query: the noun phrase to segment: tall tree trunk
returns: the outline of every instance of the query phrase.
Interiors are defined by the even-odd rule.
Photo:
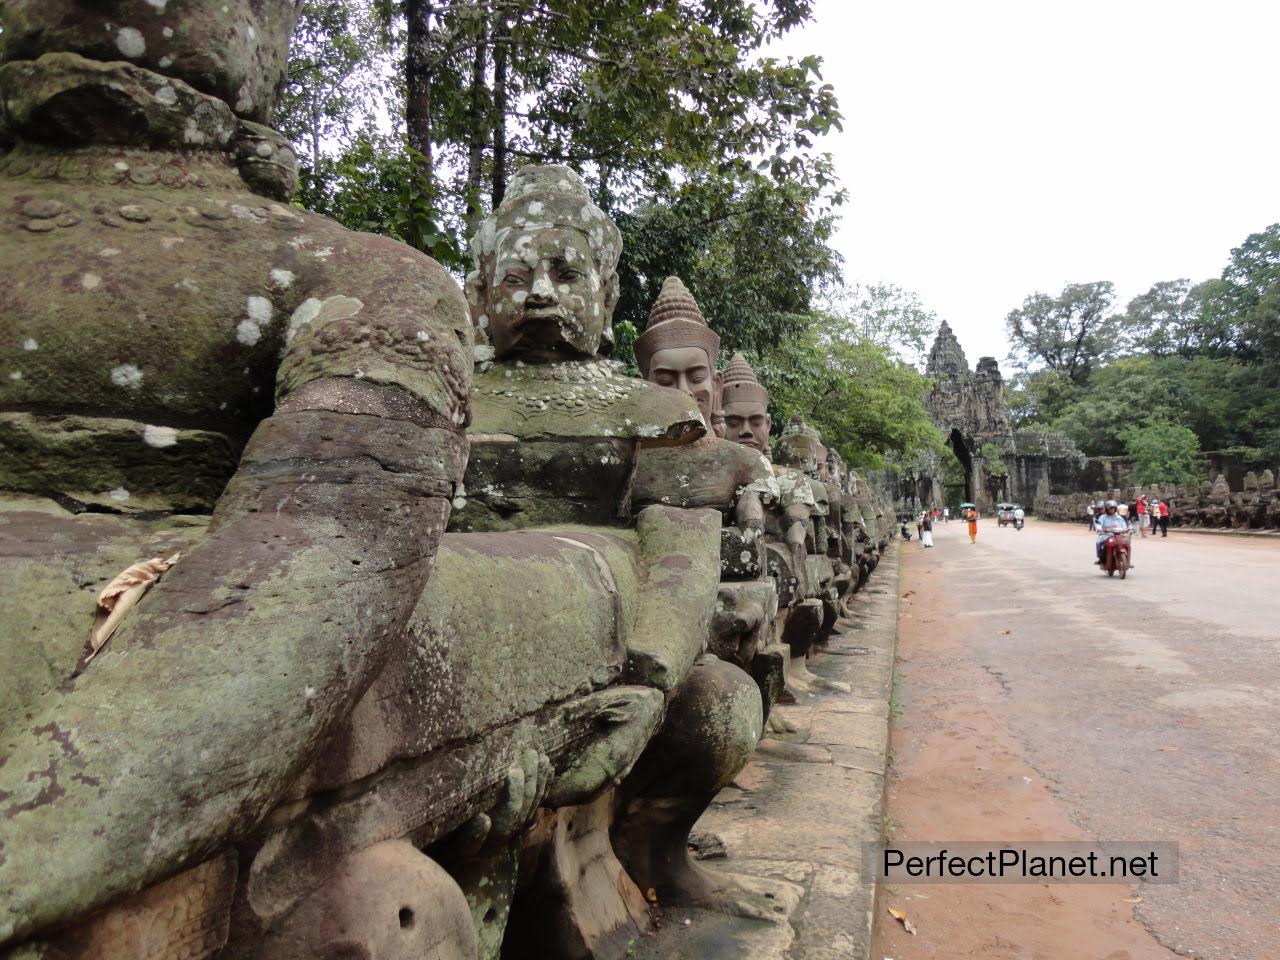
[[[407,17],[406,74],[406,121],[408,146],[421,154],[420,173],[424,189],[428,196],[434,196],[433,166],[431,136],[431,85],[430,56],[431,18],[434,9],[431,0],[406,0],[405,7]]]
[[[506,129],[508,48],[510,35],[505,13],[499,12],[494,34],[493,130],[492,137],[493,160],[492,165],[492,206],[495,210],[503,199],[507,178],[507,148]]]
[[[469,233],[474,233],[482,212],[481,198],[483,157],[487,139],[487,95],[488,11],[483,3],[477,11],[477,34],[474,54],[470,98],[470,119],[467,191],[467,221]]]

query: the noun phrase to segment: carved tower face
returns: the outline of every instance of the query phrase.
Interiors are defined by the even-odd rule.
[[[678,277],[667,277],[653,306],[645,331],[636,342],[636,354],[642,377],[650,382],[683,391],[695,400],[706,424],[710,426],[721,402],[721,375],[716,369],[720,339],[707,325],[695,300]]]
[[[752,369],[742,354],[736,353],[723,373],[722,404],[727,439],[751,447],[767,457],[770,452],[770,442],[771,418],[768,412],[768,393],[758,382]]]
[[[616,266],[621,247],[619,230],[591,201],[585,185],[571,169],[555,166],[522,168],[512,180],[503,203],[478,231],[473,248],[476,270],[468,277],[467,291],[477,329],[486,330],[497,359],[518,356],[536,359],[590,358],[606,351],[612,340],[610,323],[617,296]]]

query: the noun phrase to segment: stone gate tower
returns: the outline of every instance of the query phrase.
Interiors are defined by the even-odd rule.
[[[988,508],[1001,499],[1015,500],[1031,508],[1035,499],[1047,496],[1050,492],[1074,489],[1085,458],[1063,433],[1015,430],[1004,394],[1004,380],[994,357],[980,357],[975,370],[970,370],[962,346],[945,320],[941,325],[928,355],[926,374],[935,381],[927,400],[928,411],[964,469],[964,499]],[[1005,473],[983,453],[992,454],[998,449]]]

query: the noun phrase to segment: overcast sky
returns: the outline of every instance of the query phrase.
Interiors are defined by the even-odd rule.
[[[825,79],[836,86],[846,129],[827,140],[850,196],[836,241],[852,280],[894,282],[913,290],[956,330],[972,366],[979,355],[1007,356],[1003,317],[1033,291],[1056,293],[1068,282],[1114,281],[1121,304],[1159,280],[1183,277],[1199,280],[1219,274],[1232,247],[1280,218],[1280,3],[1275,0],[1073,0],[817,0],[816,21],[788,37],[781,51],[822,55]]]

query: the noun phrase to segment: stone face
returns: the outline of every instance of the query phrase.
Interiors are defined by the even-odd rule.
[[[477,329],[499,359],[516,356],[532,359],[591,358],[607,351],[612,342],[611,316],[619,294],[616,268],[621,249],[621,236],[615,224],[593,203],[579,174],[565,166],[526,166],[510,180],[501,206],[482,224],[471,244],[475,268],[468,278],[467,289]]]
[[[708,327],[696,302],[678,277],[667,277],[651,310],[648,324],[635,345],[638,366],[644,379],[662,386],[673,387],[689,394],[697,402],[704,421],[709,427],[721,405],[721,375],[716,369],[719,350],[719,337]]]

